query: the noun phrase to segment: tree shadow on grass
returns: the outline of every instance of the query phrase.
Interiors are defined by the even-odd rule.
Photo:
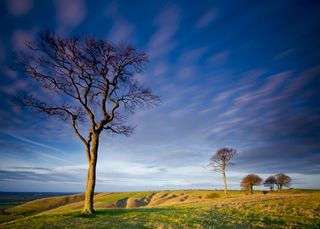
[[[124,215],[130,213],[160,213],[164,211],[166,212],[170,211],[174,211],[176,209],[168,208],[132,208],[128,209],[97,209],[93,215],[84,215],[80,213],[77,214],[76,217],[85,218],[92,218],[100,216],[115,216]]]
[[[172,215],[176,214],[175,209],[171,208],[133,208],[131,209],[99,209],[91,216],[85,216],[78,212],[77,214],[73,215],[74,219],[81,218],[83,224],[84,222],[88,223],[89,222],[101,225],[104,225],[108,228],[112,228],[116,226],[115,228],[150,228],[150,225],[157,225],[162,228],[162,226],[166,228],[173,225],[171,221]],[[165,217],[161,219],[157,217],[161,215]]]

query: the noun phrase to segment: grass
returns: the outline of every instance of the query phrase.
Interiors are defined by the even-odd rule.
[[[0,210],[2,210],[14,207],[18,205],[20,205],[24,203],[24,201],[10,201],[6,202],[1,202],[0,205]]]
[[[246,195],[238,191],[230,192],[230,197],[224,198],[222,191],[202,191],[183,190],[179,191],[137,192],[113,193],[100,193],[95,196],[97,209],[95,216],[85,217],[80,214],[80,210],[82,206],[82,201],[66,203],[60,206],[52,208],[48,211],[44,210],[40,212],[35,213],[27,211],[28,205],[21,205],[20,208],[25,208],[24,215],[15,214],[13,208],[4,223],[0,224],[0,228],[320,228],[320,191],[291,190],[271,193],[265,195],[260,192],[250,195]],[[145,206],[137,208],[120,208],[116,206],[116,202],[125,199],[138,200],[149,197],[148,201]],[[109,204],[114,202],[114,209],[102,208],[103,204]],[[65,201],[57,201],[55,198],[55,203]],[[0,219],[6,216],[0,215]],[[36,205],[31,202],[31,206]]]
[[[57,196],[58,195],[70,195],[75,193],[49,193],[42,193],[28,192],[24,193],[18,192],[0,192],[0,211],[6,209],[11,208],[15,206],[20,205],[26,202],[41,198]]]

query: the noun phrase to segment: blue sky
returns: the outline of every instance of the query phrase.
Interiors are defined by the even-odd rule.
[[[84,150],[81,143],[74,135],[70,124],[27,111],[12,105],[12,97],[18,93],[34,86],[29,79],[12,71],[9,67],[13,60],[13,51],[25,51],[24,42],[35,39],[37,32],[49,29],[62,36],[76,35],[83,36],[88,35],[117,42],[124,41],[147,53],[150,59],[146,71],[135,76],[138,80],[152,88],[153,92],[161,97],[162,102],[158,107],[137,112],[130,120],[137,127],[133,136],[103,136],[100,145],[96,191],[114,191],[199,188],[212,189],[222,189],[222,178],[205,167],[211,155],[219,148],[226,146],[235,148],[238,152],[234,159],[235,165],[229,168],[227,174],[230,189],[239,189],[241,178],[248,173],[256,173],[264,178],[279,172],[288,173],[293,179],[293,187],[310,188],[320,188],[320,34],[319,1],[196,1],[106,1],[59,0],[53,1],[9,0],[0,2],[0,191],[49,191],[76,192],[84,190],[87,166]]]

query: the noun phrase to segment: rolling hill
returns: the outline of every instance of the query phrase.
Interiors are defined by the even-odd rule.
[[[258,191],[252,195],[247,195],[239,191],[230,191],[229,197],[223,197],[222,191],[196,190],[181,190],[177,191],[124,192],[96,193],[95,202],[96,215],[89,217],[85,217],[80,214],[83,204],[84,194],[52,197],[35,200],[7,209],[0,214],[0,228],[169,228],[189,228],[232,227],[249,228],[253,227],[286,228],[296,227],[303,228],[320,228],[320,191],[292,190],[264,194]]]

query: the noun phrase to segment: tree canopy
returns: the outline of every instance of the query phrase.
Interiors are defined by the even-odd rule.
[[[275,176],[270,176],[264,181],[263,185],[264,183],[264,186],[269,187],[272,192],[274,189],[275,184],[276,186],[276,182],[277,184]]]
[[[225,147],[220,149],[210,158],[210,162],[211,161],[209,165],[211,168],[212,166],[214,170],[222,174],[224,183],[224,192],[227,197],[227,186],[226,175],[225,170],[226,172],[226,167],[231,164],[231,160],[236,153],[236,150],[231,148],[227,148]]]
[[[236,150],[232,148],[226,148],[226,147],[219,149],[210,159],[211,162],[210,162],[209,166],[211,166],[215,169],[214,170],[221,173],[223,168],[227,167],[228,165],[232,165],[231,159],[235,156],[237,151]]]
[[[251,194],[253,191],[253,186],[257,186],[261,185],[262,179],[262,178],[255,174],[250,174],[246,176],[242,179],[241,186],[243,190],[250,190]]]
[[[275,175],[276,183],[277,186],[280,191],[283,187],[290,187],[291,185],[291,179],[292,181],[291,177],[288,176],[283,173],[279,173]]]

